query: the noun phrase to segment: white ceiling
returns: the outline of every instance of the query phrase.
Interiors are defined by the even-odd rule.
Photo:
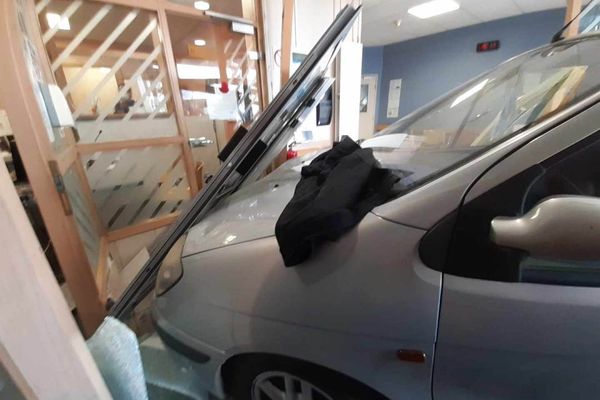
[[[452,12],[427,19],[420,19],[408,14],[407,10],[416,5],[424,3],[429,0],[363,0],[362,40],[365,46],[375,46],[398,42],[418,37],[498,19],[538,11],[566,7],[566,0],[456,0],[460,5],[460,9]],[[395,23],[398,19],[402,20],[400,27],[396,27]]]

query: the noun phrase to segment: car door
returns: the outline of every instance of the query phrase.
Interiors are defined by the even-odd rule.
[[[563,257],[534,257],[523,251],[497,245],[490,236],[491,221],[498,217],[514,217],[526,214],[544,199],[554,195],[572,195],[600,197],[600,157],[599,106],[594,106],[522,147],[482,175],[466,194],[457,215],[442,222],[430,234],[454,224],[444,267],[443,288],[433,378],[433,395],[436,400],[457,399],[539,399],[594,398],[600,391],[600,260],[570,261]],[[561,255],[561,243],[553,243],[557,253]],[[594,222],[600,215],[589,215]]]

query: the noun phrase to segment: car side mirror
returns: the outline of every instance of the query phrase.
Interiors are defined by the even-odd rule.
[[[600,260],[600,198],[581,196],[554,196],[548,198],[537,205],[524,216],[515,218],[503,217],[495,217],[491,223],[491,240],[498,245],[522,250],[537,258],[564,260],[589,261]]]

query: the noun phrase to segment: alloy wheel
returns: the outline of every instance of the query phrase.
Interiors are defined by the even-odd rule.
[[[276,371],[263,372],[255,378],[252,387],[252,400],[333,400],[333,398],[324,391],[312,383],[304,379],[286,372]]]

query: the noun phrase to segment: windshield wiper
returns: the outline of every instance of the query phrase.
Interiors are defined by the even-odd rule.
[[[563,33],[577,20],[581,21],[583,17],[589,13],[594,7],[600,3],[600,0],[592,0],[588,5],[583,8],[578,14],[558,31],[552,38],[551,43],[554,43],[564,39]],[[587,28],[584,33],[590,31]]]

